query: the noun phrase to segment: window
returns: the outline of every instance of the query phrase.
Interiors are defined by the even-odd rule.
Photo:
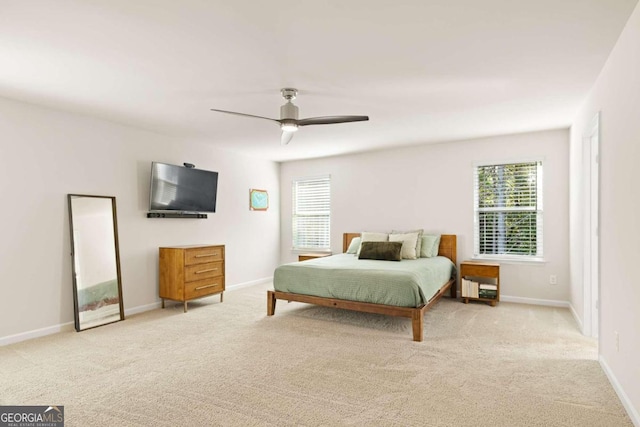
[[[474,184],[475,188],[474,195],[474,256],[485,258],[518,259],[542,259],[543,253],[542,161],[532,161],[534,162],[485,165],[475,167]]]
[[[293,217],[292,221],[293,245],[293,250],[330,250],[330,176],[312,178],[302,178],[293,181]]]

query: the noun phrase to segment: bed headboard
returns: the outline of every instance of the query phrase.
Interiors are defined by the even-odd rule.
[[[442,234],[441,237],[438,254],[440,256],[444,256],[452,260],[455,265],[457,261],[457,235]],[[360,233],[343,233],[343,252],[346,252],[353,238],[360,237]]]

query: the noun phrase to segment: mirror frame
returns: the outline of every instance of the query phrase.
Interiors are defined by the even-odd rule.
[[[122,286],[118,236],[116,206],[116,198],[113,196],[88,195],[82,194],[67,194],[70,232],[72,273],[74,300],[74,314],[75,328],[78,332],[107,324],[114,323],[125,319],[122,292]],[[109,199],[111,203],[114,239],[115,258],[117,279],[119,312],[119,319],[106,321],[83,328],[80,322],[77,273],[76,268],[76,243],[74,237],[74,229],[72,200],[79,197],[86,198],[92,198]]]

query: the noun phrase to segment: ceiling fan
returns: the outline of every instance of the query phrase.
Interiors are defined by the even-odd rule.
[[[369,120],[369,116],[357,116],[353,115],[345,116],[327,116],[298,119],[298,107],[291,102],[297,97],[297,89],[291,88],[282,88],[281,95],[287,102],[280,107],[280,119],[276,119],[248,114],[217,109],[210,109],[213,111],[268,120],[279,123],[282,132],[281,141],[282,146],[288,144],[300,126],[346,123],[350,122],[365,121]]]

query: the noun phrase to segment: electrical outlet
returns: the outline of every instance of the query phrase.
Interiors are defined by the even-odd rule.
[[[619,342],[619,333],[616,331],[614,331],[615,340],[615,344],[616,352],[619,352],[620,347]]]
[[[552,285],[557,285],[557,276],[555,275],[550,275],[549,278],[549,283]]]

